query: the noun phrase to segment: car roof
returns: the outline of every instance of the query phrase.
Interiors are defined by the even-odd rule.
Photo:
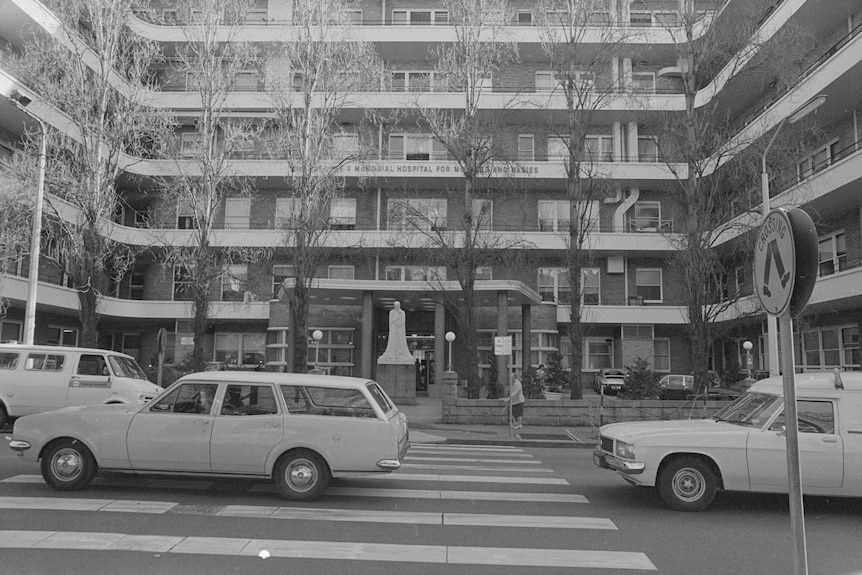
[[[820,372],[794,373],[794,381],[796,390],[815,391],[834,391],[839,388],[836,384],[836,375],[844,390],[857,392],[862,391],[862,372],[845,372],[824,371]],[[783,395],[783,376],[774,376],[757,381],[750,386],[749,391],[766,393],[778,395]]]
[[[618,368],[603,368],[600,372],[607,374],[621,375],[625,375],[625,370]]]
[[[254,371],[206,371],[189,374],[182,377],[181,381],[188,382],[192,381],[223,382],[246,384],[255,383],[273,383],[283,385],[310,385],[322,387],[345,388],[358,388],[367,386],[372,380],[361,378],[342,376]]]
[[[0,350],[23,351],[29,350],[43,352],[69,352],[92,353],[107,353],[113,355],[134,359],[134,357],[124,353],[116,351],[104,349],[67,346],[39,345],[31,345],[19,343],[1,343]]]

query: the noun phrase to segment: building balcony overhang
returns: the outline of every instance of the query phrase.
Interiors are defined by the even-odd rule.
[[[652,305],[586,305],[581,307],[582,322],[592,324],[610,324],[615,325],[636,324],[681,325],[687,323],[687,315],[685,306]],[[571,305],[557,305],[557,324],[569,324],[571,320]]]

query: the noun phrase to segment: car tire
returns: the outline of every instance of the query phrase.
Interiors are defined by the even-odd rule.
[[[9,417],[4,405],[0,402],[0,429],[4,428],[9,422]]]
[[[64,439],[51,444],[46,450],[41,459],[41,470],[43,478],[47,484],[56,490],[63,491],[71,491],[80,490],[86,487],[96,475],[98,468],[95,458],[87,447],[78,440],[70,439]]]
[[[309,450],[300,449],[284,453],[276,464],[274,471],[274,478],[286,498],[295,501],[311,501],[321,496],[330,482],[331,473],[327,464],[317,453]]]
[[[718,480],[715,473],[710,465],[700,458],[687,456],[674,459],[663,468],[659,480],[659,491],[661,498],[669,507],[681,511],[701,511],[707,508],[713,501],[718,488]]]

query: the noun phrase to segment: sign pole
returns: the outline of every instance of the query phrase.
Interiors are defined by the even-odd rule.
[[[789,489],[789,507],[794,546],[794,572],[798,575],[807,575],[808,571],[803,499],[801,479],[801,465],[798,442],[797,406],[794,375],[795,365],[792,337],[792,321],[789,309],[778,317],[780,348],[782,353],[781,366],[783,385],[787,462]]]

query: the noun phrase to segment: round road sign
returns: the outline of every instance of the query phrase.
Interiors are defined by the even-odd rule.
[[[781,315],[788,309],[793,291],[795,280],[796,255],[791,222],[785,210],[776,208],[768,214],[760,228],[754,248],[754,284],[761,303],[766,312],[773,315]]]

